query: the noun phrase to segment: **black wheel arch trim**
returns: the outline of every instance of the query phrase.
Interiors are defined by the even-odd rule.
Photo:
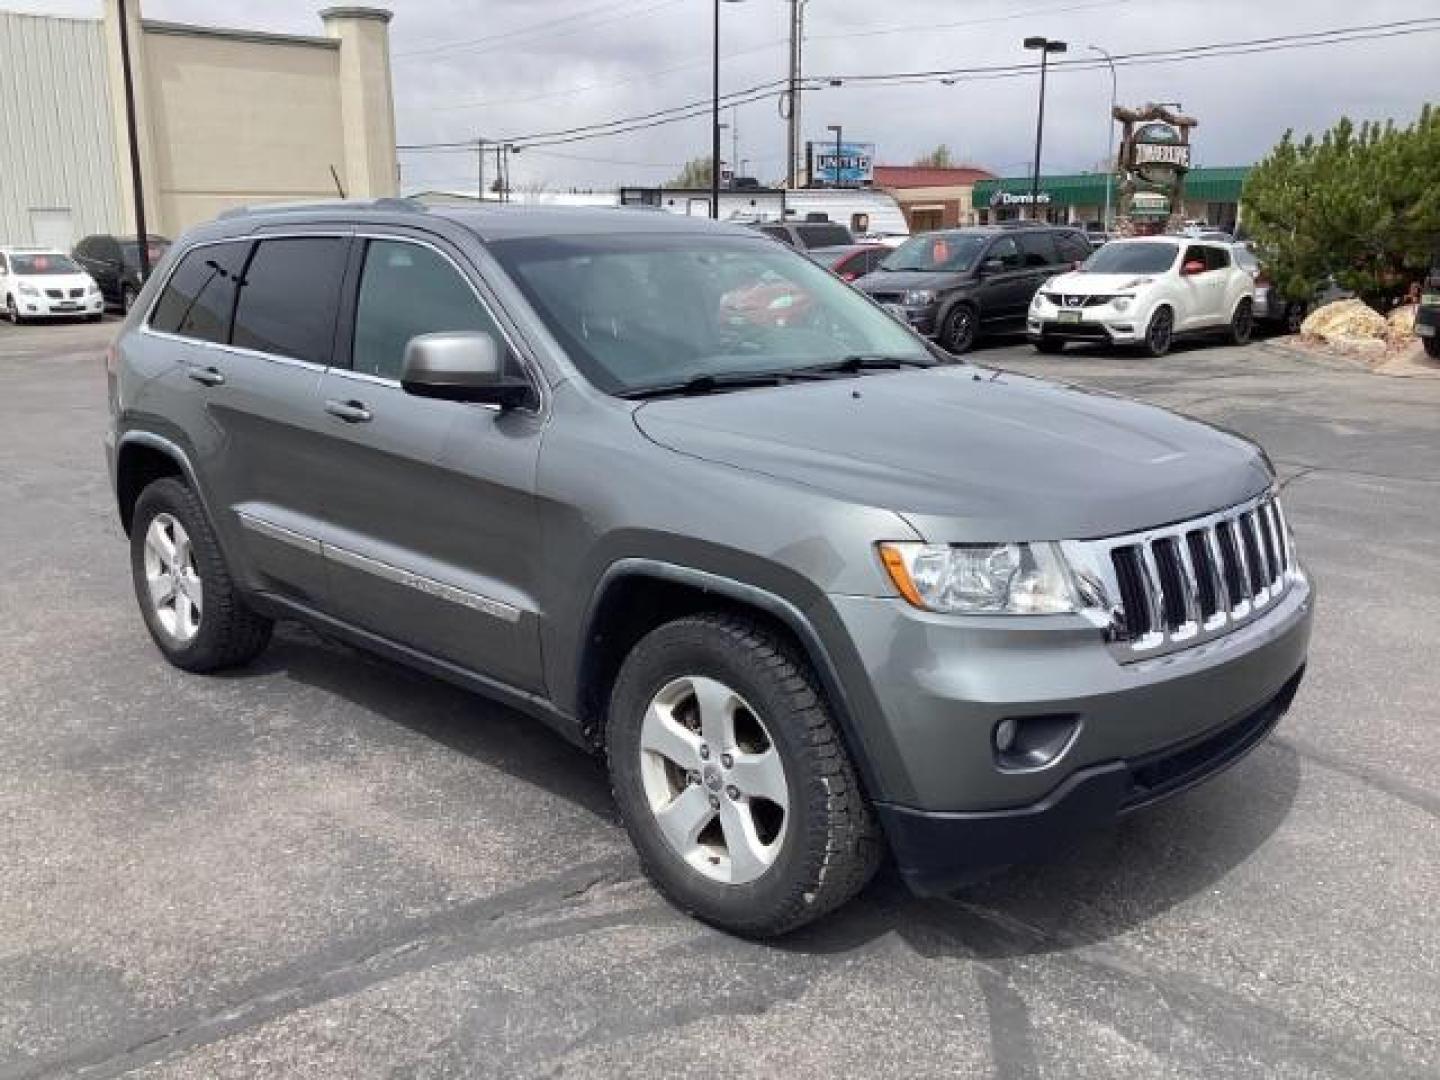
[[[845,745],[868,793],[874,798],[883,798],[886,789],[871,753],[880,732],[862,730],[859,718],[867,713],[878,714],[878,704],[866,689],[845,680],[833,648],[817,625],[813,615],[779,594],[735,579],[696,568],[645,557],[625,557],[610,563],[595,586],[583,619],[582,645],[574,659],[577,692],[583,692],[584,643],[592,639],[594,624],[608,590],[626,578],[643,577],[692,587],[732,602],[757,609],[773,617],[793,633],[810,662],[838,722]],[[831,638],[844,635],[837,621]]]
[[[140,446],[160,452],[175,462],[186,483],[195,493],[227,564],[231,567],[237,585],[243,590],[242,577],[234,572],[239,568],[231,552],[226,530],[222,527],[190,456],[181,445],[169,438],[147,429],[135,428],[122,432],[116,441],[112,489],[123,528],[127,525],[120,502],[120,468],[125,448],[132,446]]]

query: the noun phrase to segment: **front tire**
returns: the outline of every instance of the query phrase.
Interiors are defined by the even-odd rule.
[[[267,647],[274,623],[250,610],[239,595],[199,499],[185,483],[169,478],[156,481],[145,488],[137,501],[131,525],[131,559],[133,584],[148,631],[166,659],[181,670],[202,673],[240,666],[252,660]]]
[[[940,335],[940,345],[953,355],[963,355],[973,348],[978,338],[979,318],[975,309],[967,304],[961,303],[954,306],[944,319]]]
[[[1440,359],[1440,337],[1428,337],[1423,339],[1425,352],[1432,358]]]
[[[24,320],[19,311],[18,306],[13,296],[7,296],[6,301],[6,310],[7,316],[12,324],[16,326],[22,325]]]
[[[1162,357],[1168,353],[1173,342],[1173,312],[1169,307],[1160,306],[1152,315],[1146,329],[1143,347],[1146,354],[1153,358]]]
[[[751,619],[717,613],[692,616],[663,625],[641,640],[624,662],[612,693],[606,737],[611,782],[621,817],[651,881],[679,908],[709,923],[743,936],[770,937],[788,932],[840,906],[864,887],[881,857],[878,830],[851,763],[808,664],[785,639]]]

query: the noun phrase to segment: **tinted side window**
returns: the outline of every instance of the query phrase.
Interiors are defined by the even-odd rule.
[[[1053,265],[1058,261],[1052,236],[1049,232],[1026,232],[1020,235],[1019,242],[1024,264],[1028,268],[1043,268]]]
[[[209,342],[226,343],[229,331],[237,286],[249,246],[249,242],[235,242],[198,247],[186,254],[179,263],[158,300],[150,318],[150,325],[153,329]]]
[[[246,269],[235,314],[232,341],[233,345],[319,364],[330,363],[336,310],[348,243],[341,238],[319,237],[260,241]]]
[[[765,235],[789,245],[794,244],[788,230],[781,226],[766,227],[761,230]]]
[[[1208,270],[1215,270],[1225,269],[1229,267],[1231,262],[1229,253],[1225,249],[1211,246],[1204,249]]]
[[[1061,262],[1079,262],[1088,258],[1092,250],[1090,243],[1084,236],[1074,233],[1058,233],[1056,237],[1056,243]]]
[[[424,333],[459,330],[485,331],[493,335],[500,350],[506,347],[498,328],[467,282],[446,259],[430,248],[400,241],[372,240],[367,247],[356,311],[352,366],[354,371],[399,380],[405,348],[411,338]]]
[[[854,241],[845,227],[834,223],[806,223],[795,226],[796,231],[803,246],[807,248],[834,246],[846,246]]]
[[[1020,251],[1014,239],[1008,236],[1003,237],[992,244],[985,257],[987,259],[999,259],[1006,269],[1019,268],[1022,263]]]

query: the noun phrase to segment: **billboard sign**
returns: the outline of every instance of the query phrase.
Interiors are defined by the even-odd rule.
[[[874,157],[875,145],[870,143],[841,142],[837,145],[833,142],[813,142],[814,180],[821,183],[842,186],[859,186],[873,183]]]

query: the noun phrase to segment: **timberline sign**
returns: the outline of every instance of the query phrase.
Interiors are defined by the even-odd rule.
[[[1135,217],[1156,218],[1156,204],[1168,206],[1168,216],[1183,215],[1185,176],[1192,164],[1190,130],[1198,124],[1194,119],[1172,112],[1165,106],[1151,103],[1137,110],[1116,106],[1113,116],[1122,124],[1121,148],[1116,165],[1120,186],[1117,227],[1123,233],[1135,232]]]

